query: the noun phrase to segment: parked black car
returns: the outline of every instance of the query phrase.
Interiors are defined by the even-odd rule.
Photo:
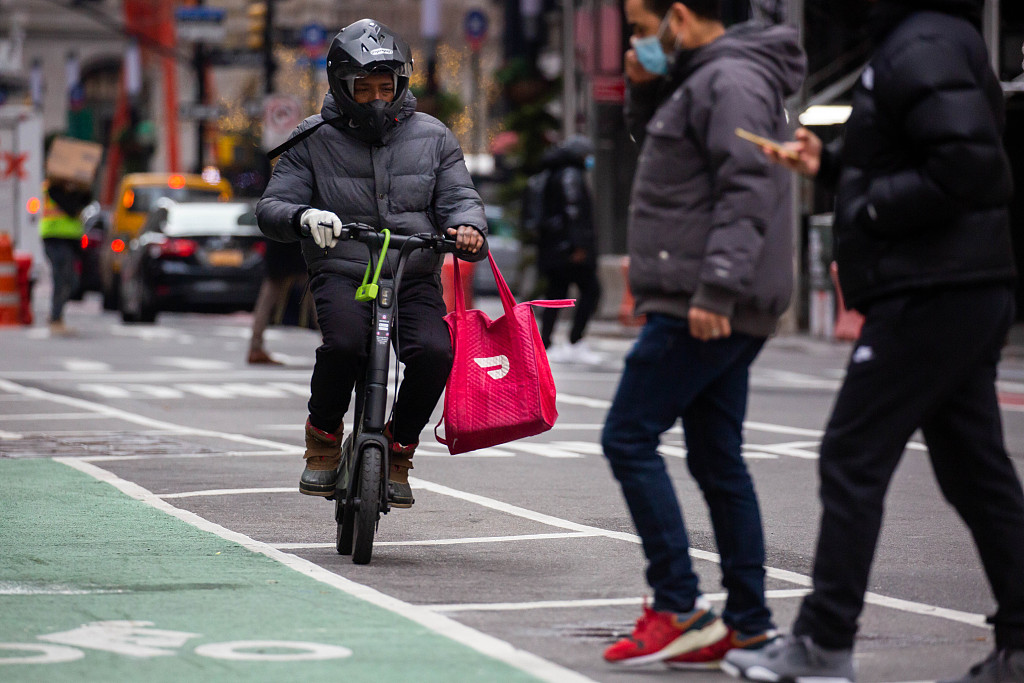
[[[121,272],[121,294],[120,309],[124,322],[154,322],[159,311],[222,312],[253,309],[264,273],[265,242],[258,228],[252,205],[241,202],[212,202],[178,203],[163,199],[148,215],[139,236],[130,242]]]

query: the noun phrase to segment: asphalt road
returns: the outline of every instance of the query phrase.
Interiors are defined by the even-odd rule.
[[[425,432],[412,475],[417,504],[410,510],[395,510],[381,520],[371,564],[359,567],[334,551],[333,504],[297,494],[308,383],[317,336],[306,330],[274,328],[267,334],[268,349],[288,363],[280,368],[245,365],[250,316],[161,315],[158,326],[125,325],[89,298],[68,311],[76,337],[51,339],[43,326],[0,329],[0,465],[58,457],[189,523],[217,533],[327,586],[313,596],[318,608],[353,595],[449,637],[545,680],[637,681],[730,679],[717,672],[681,673],[653,667],[623,671],[601,661],[602,648],[631,629],[646,593],[643,556],[616,483],[599,451],[599,432],[631,339],[607,324],[596,327],[592,345],[607,356],[602,367],[554,366],[561,415],[555,428],[543,435],[479,453],[453,458]],[[937,490],[923,446],[911,443],[892,485],[855,659],[862,683],[923,681],[958,675],[992,649],[993,637],[983,618],[995,608],[969,536]],[[754,366],[746,431],[748,461],[761,499],[768,546],[769,601],[781,628],[788,627],[808,583],[818,520],[816,465],[818,443],[850,346],[794,336],[772,339]],[[703,590],[720,603],[722,598],[715,544],[701,496],[687,472],[678,428],[663,438],[663,447],[683,505]],[[1019,470],[1024,469],[1024,359],[1014,351],[1003,362],[1000,376],[1008,447]],[[0,558],[0,614],[33,598],[17,586],[34,578]],[[389,653],[408,648],[402,636],[384,637],[371,667],[348,679],[394,674]],[[111,614],[79,607],[99,619],[139,619],[128,604]],[[436,663],[420,668],[424,679],[461,678]],[[3,639],[42,637],[8,620]],[[468,678],[505,681],[511,675],[481,668]],[[111,680],[100,659],[84,679]],[[71,592],[61,595],[67,606],[87,598]],[[106,550],[98,544],[86,550],[100,562]],[[278,628],[267,616],[262,631]],[[358,632],[359,620],[345,626]]]

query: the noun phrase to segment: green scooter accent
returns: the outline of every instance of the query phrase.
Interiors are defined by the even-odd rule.
[[[390,230],[385,228],[382,232],[384,239],[381,251],[372,280],[370,280],[371,262],[368,261],[362,284],[357,290],[355,296],[355,300],[368,302],[376,299],[379,288],[377,284],[390,240]]]

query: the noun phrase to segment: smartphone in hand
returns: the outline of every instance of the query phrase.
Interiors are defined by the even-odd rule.
[[[750,132],[742,128],[736,128],[735,133],[737,136],[760,146],[770,148],[786,158],[796,161],[800,157],[796,151],[788,149],[778,142]]]

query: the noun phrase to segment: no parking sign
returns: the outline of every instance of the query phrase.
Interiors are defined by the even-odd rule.
[[[286,141],[292,131],[304,118],[302,108],[297,99],[286,95],[271,95],[264,98],[262,146],[266,150],[271,150]]]
[[[474,9],[467,12],[464,19],[464,28],[466,39],[473,51],[479,51],[488,31],[488,20],[486,15],[480,9]]]

